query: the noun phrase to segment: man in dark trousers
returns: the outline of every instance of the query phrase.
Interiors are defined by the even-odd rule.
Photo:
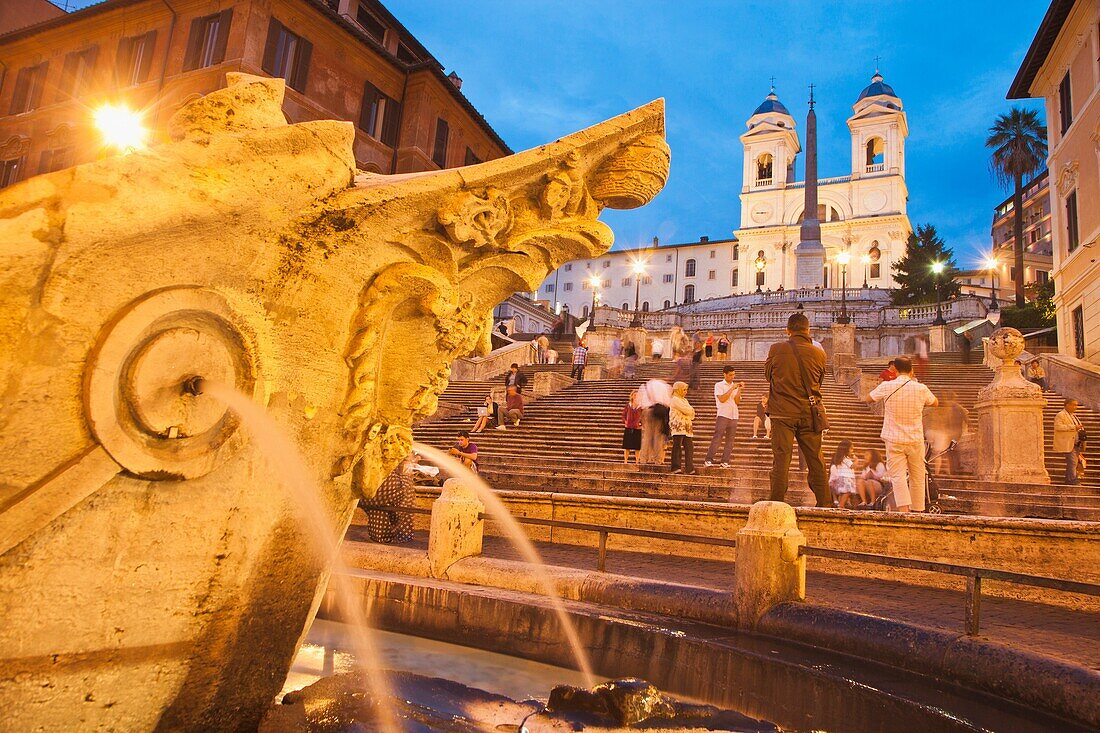
[[[522,392],[527,383],[527,377],[520,370],[519,363],[512,363],[508,372],[506,372],[504,377],[506,392],[508,387],[515,387],[518,394]]]
[[[788,487],[790,463],[794,441],[797,441],[805,461],[809,484],[819,507],[832,507],[833,503],[821,452],[822,432],[815,431],[811,415],[810,395],[819,406],[821,402],[820,388],[826,369],[826,354],[813,345],[809,331],[809,321],[805,314],[799,312],[790,316],[787,323],[788,340],[771,345],[765,365],[765,376],[770,385],[768,409],[772,424],[771,437],[773,452],[773,462],[770,478],[770,500],[783,502]]]

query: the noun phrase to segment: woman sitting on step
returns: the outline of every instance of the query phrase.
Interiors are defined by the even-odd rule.
[[[483,431],[493,423],[495,423],[498,415],[499,405],[493,400],[492,393],[486,396],[482,407],[479,410],[479,416],[476,421],[471,433],[479,433]]]

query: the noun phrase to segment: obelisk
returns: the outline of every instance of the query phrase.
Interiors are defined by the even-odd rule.
[[[814,109],[813,84],[811,86],[806,128],[806,142],[807,146],[805,180],[805,195],[804,216],[800,231],[800,240],[795,250],[796,258],[796,283],[798,288],[811,288],[823,286],[824,248],[821,242],[820,223],[818,219],[818,192],[816,115]]]

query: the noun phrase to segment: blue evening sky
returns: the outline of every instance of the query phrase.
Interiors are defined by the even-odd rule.
[[[1012,105],[1003,98],[1048,4],[1041,0],[851,0],[847,2],[802,0],[573,1],[517,0],[384,0],[385,4],[444,65],[464,78],[464,92],[515,151],[537,146],[662,96],[667,102],[667,136],[673,152],[671,175],[665,190],[647,207],[627,212],[607,211],[603,218],[616,230],[616,248],[634,248],[658,235],[663,243],[727,237],[739,225],[742,154],[739,139],[747,118],[768,92],[769,76],[803,133],[808,83],[817,84],[821,177],[849,173],[849,137],[845,121],[880,56],[882,73],[902,99],[908,116],[907,171],[911,223],[933,223],[956,252],[961,266],[976,266],[981,252],[989,249],[992,211],[1008,194],[990,176],[984,137],[995,116]],[[804,175],[800,155],[796,177]],[[1022,102],[1041,110],[1037,101]]]

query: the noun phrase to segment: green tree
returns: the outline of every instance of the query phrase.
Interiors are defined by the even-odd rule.
[[[1022,307],[1012,306],[1002,309],[1001,325],[1013,327],[1025,331],[1035,330],[1056,326],[1056,312],[1053,300],[1054,294],[1054,283],[1052,279],[1040,284],[1029,284],[1028,289],[1029,301]]]
[[[999,115],[991,128],[985,144],[991,150],[990,167],[996,179],[1004,186],[1012,185],[1015,286],[1016,308],[1025,307],[1024,277],[1023,208],[1023,195],[1024,181],[1033,177],[1045,164],[1047,156],[1047,131],[1036,111],[1015,107],[1007,113]]]
[[[960,287],[954,276],[959,272],[953,255],[932,224],[918,225],[907,239],[905,255],[892,265],[894,281],[899,285],[891,294],[895,305],[906,305],[932,303],[958,295]],[[943,271],[937,277],[933,267],[937,262],[944,265]]]

